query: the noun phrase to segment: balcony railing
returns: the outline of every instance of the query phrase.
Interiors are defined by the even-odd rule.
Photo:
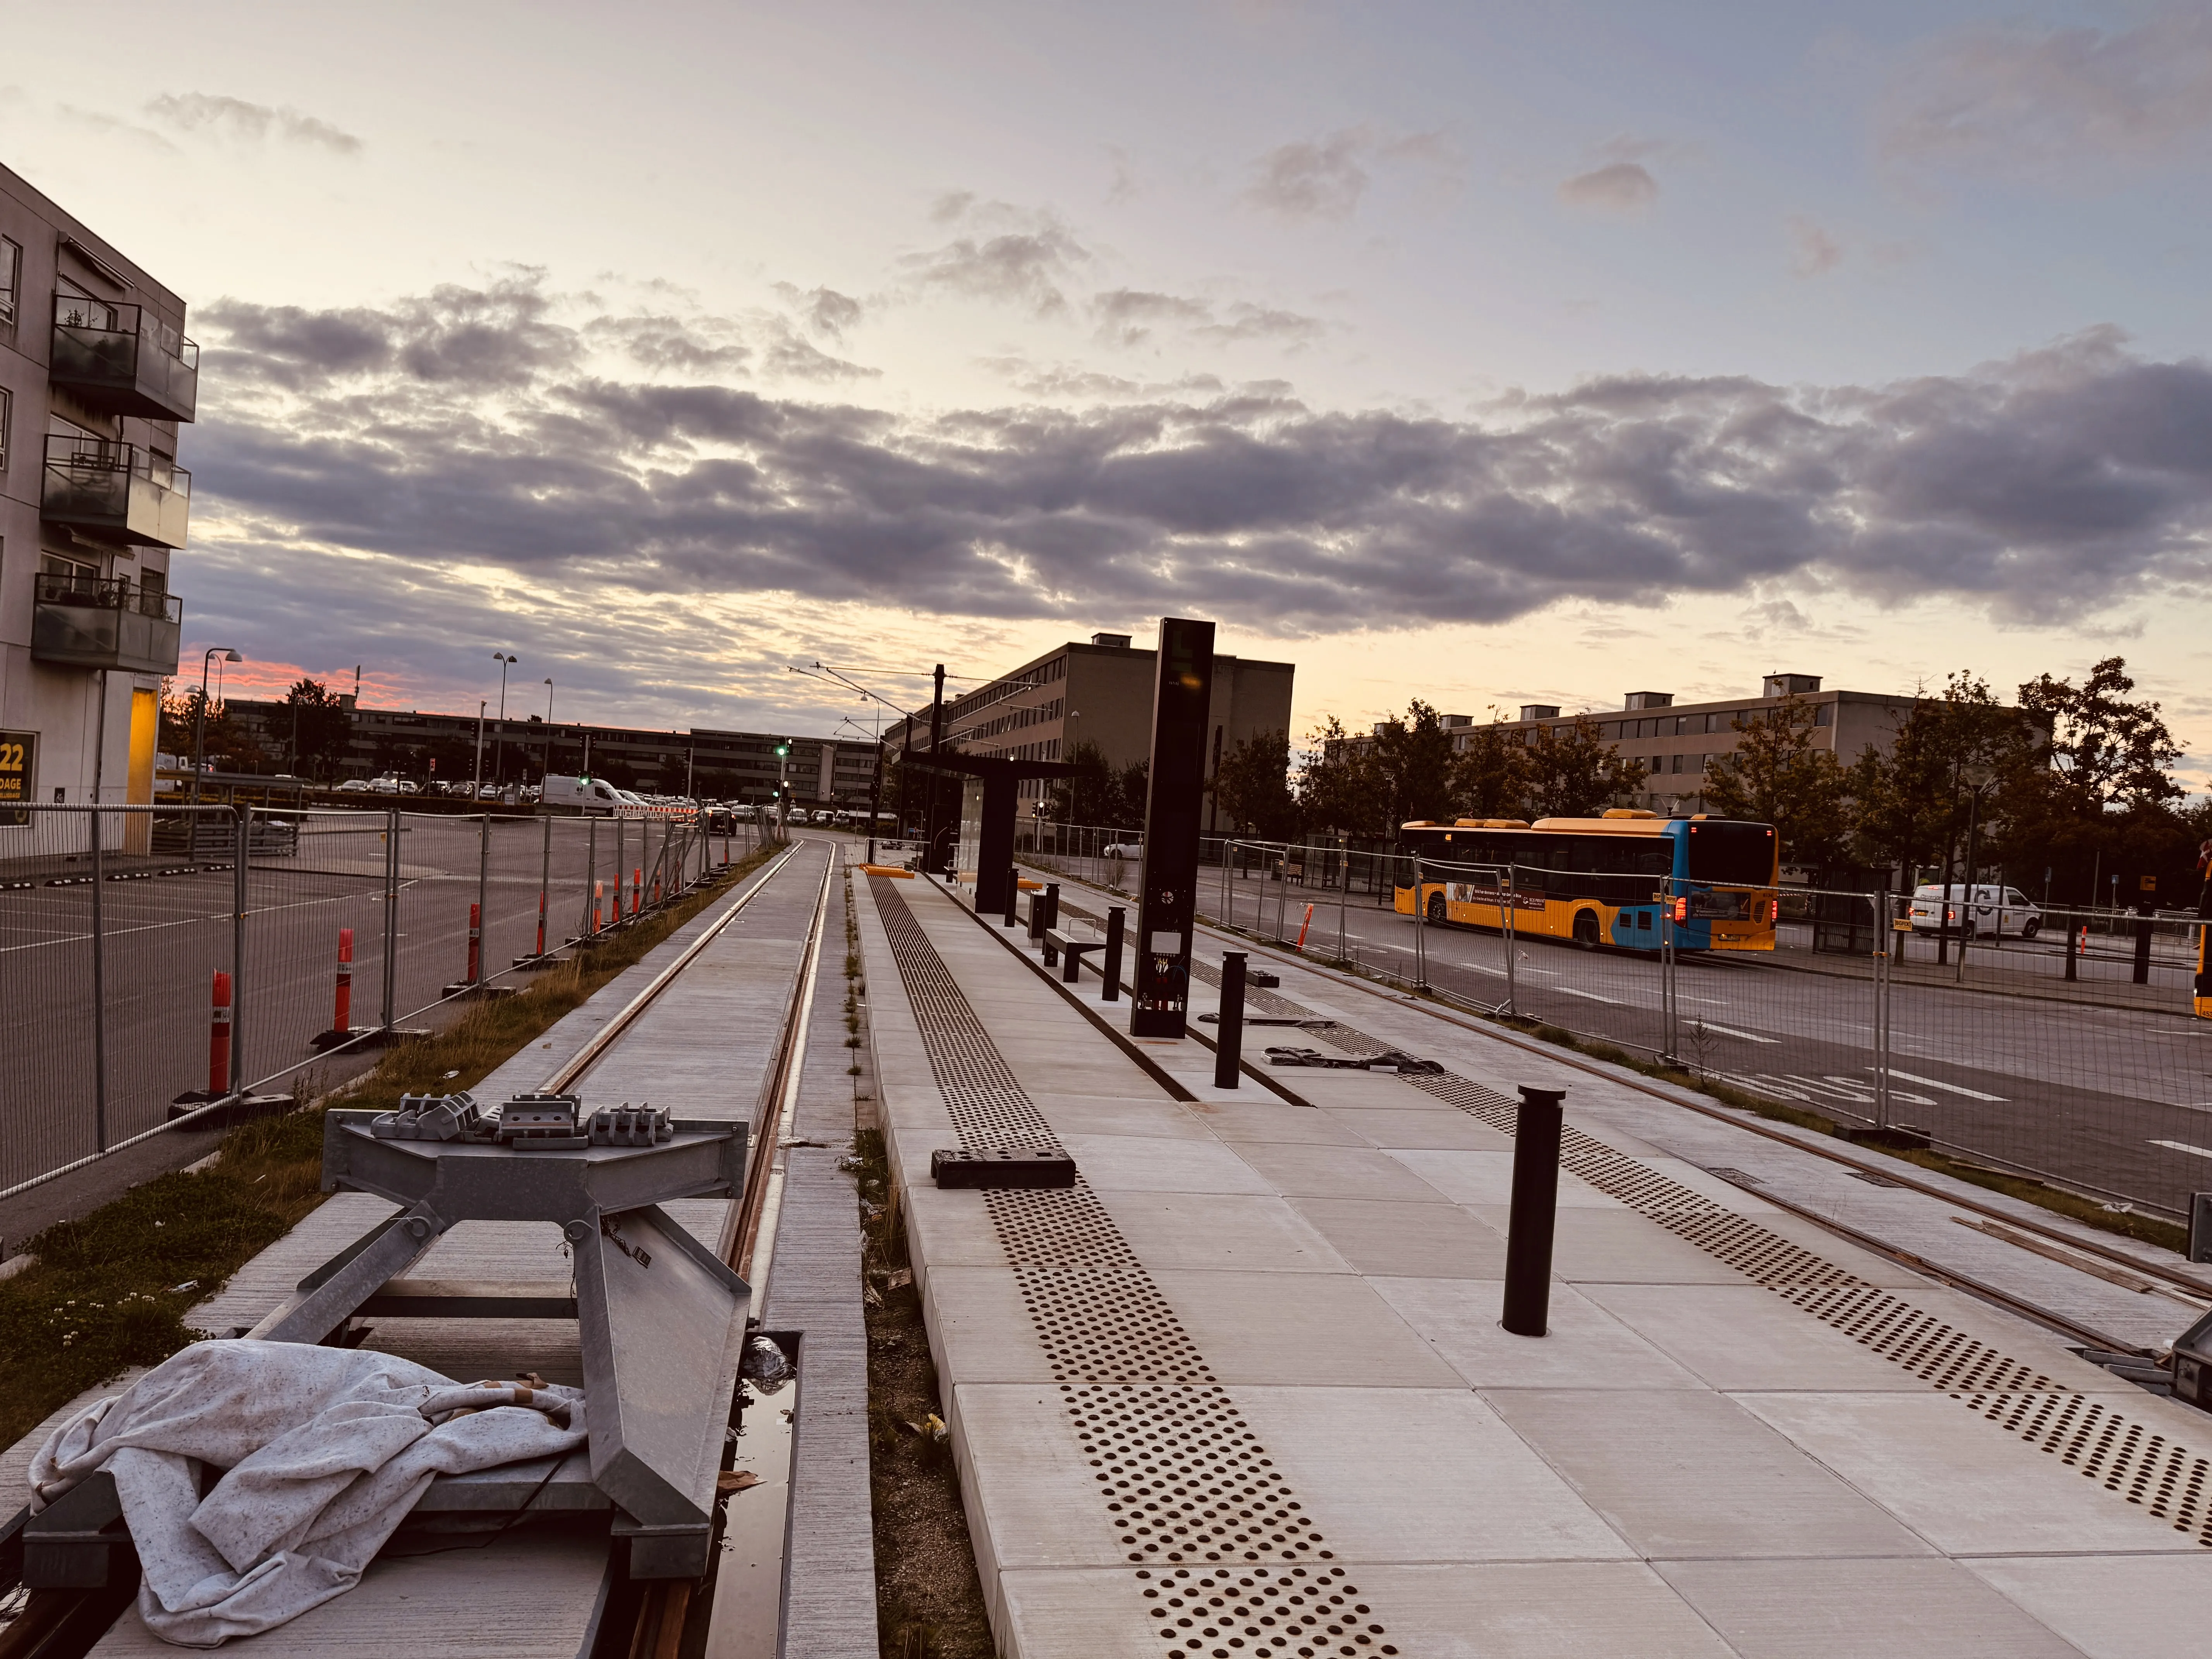
[[[174,674],[179,663],[182,602],[173,595],[132,586],[127,580],[43,573],[37,576],[33,620],[32,657],[39,662],[155,674]]]
[[[49,370],[50,382],[70,389],[92,407],[113,414],[186,422],[195,420],[198,346],[143,307],[57,295]]]
[[[157,461],[151,453],[139,447],[67,434],[47,437],[41,513],[45,519],[110,542],[179,549],[185,546],[190,520],[190,472]]]

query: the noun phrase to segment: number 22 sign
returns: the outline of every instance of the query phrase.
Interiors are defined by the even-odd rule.
[[[27,809],[33,797],[37,738],[36,732],[0,730],[0,825],[27,826],[30,815]]]

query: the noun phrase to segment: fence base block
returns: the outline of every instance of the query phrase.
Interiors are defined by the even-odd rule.
[[[543,955],[526,955],[511,958],[511,966],[517,969],[533,971],[561,965],[572,958],[556,950],[549,951]]]
[[[1894,1151],[1925,1151],[1931,1147],[1931,1137],[1929,1132],[1909,1125],[1893,1125],[1885,1127],[1838,1126],[1838,1132],[1842,1138],[1855,1144],[1872,1146]]]
[[[475,1000],[489,1000],[520,994],[520,988],[479,984],[472,985],[465,981],[447,983],[441,988],[441,998],[447,1000],[467,996]]]
[[[319,1053],[349,1044],[365,1048],[378,1045],[382,1040],[381,1028],[370,1027],[351,1027],[345,1030],[330,1029],[317,1032],[309,1041],[309,1046]]]
[[[167,1118],[173,1120],[214,1102],[227,1102],[195,1120],[195,1127],[227,1129],[262,1118],[287,1114],[297,1109],[298,1100],[291,1094],[249,1095],[233,1097],[205,1091],[188,1091],[174,1098],[167,1110]]]

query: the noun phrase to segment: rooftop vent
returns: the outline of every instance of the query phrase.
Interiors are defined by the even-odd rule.
[[[1133,635],[1126,634],[1094,633],[1090,642],[1095,647],[1116,649],[1127,649],[1132,647]]]
[[[1522,722],[1554,720],[1560,715],[1560,706],[1533,704],[1521,706],[1519,718]]]
[[[1820,690],[1821,677],[1786,673],[1767,675],[1763,681],[1762,697],[1771,698],[1814,694]]]
[[[1623,708],[1628,710],[1643,710],[1671,707],[1674,694],[1646,690],[1626,693]]]

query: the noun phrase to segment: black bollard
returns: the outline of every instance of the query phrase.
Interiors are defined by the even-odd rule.
[[[1502,1322],[1510,1334],[1540,1338],[1547,1334],[1565,1091],[1520,1085]]]
[[[1214,1083],[1218,1088],[1233,1089],[1238,1087],[1246,969],[1249,952],[1231,951],[1224,954],[1221,973],[1218,1024]]]
[[[1042,960],[1047,966],[1057,965],[1059,952],[1049,939],[1048,931],[1057,927],[1060,885],[1056,883],[1047,884],[1044,890],[1043,928],[1039,931],[1039,936],[1042,942]]]
[[[1111,1002],[1119,1000],[1126,915],[1126,906],[1110,906],[1107,912],[1107,927],[1102,972],[1105,983],[1101,1000]]]
[[[2135,945],[2132,982],[2140,986],[2148,983],[2154,921],[2148,904],[2138,904],[2135,935]]]
[[[1028,937],[1033,941],[1041,942],[1045,930],[1047,910],[1045,891],[1041,890],[1031,893],[1028,921]]]
[[[2064,920],[2063,926],[2065,939],[2063,978],[2069,981],[2076,981],[2078,977],[2079,930],[2075,921],[2070,917]]]
[[[1020,878],[1018,868],[1010,867],[1006,874],[1006,883],[1004,896],[1004,915],[1003,926],[1014,928],[1018,923],[1018,915],[1020,888]]]

